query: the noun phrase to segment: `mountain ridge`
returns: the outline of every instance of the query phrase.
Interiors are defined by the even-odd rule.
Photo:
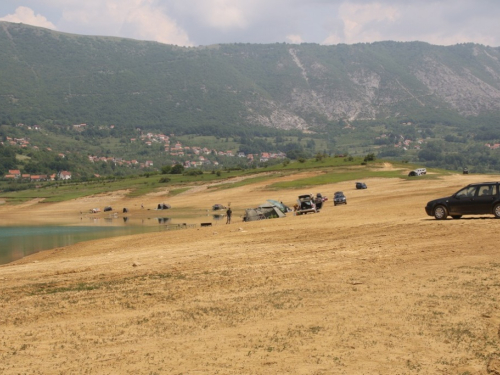
[[[0,69],[6,73],[0,79],[0,104],[4,110],[0,118],[1,123],[50,121],[64,123],[117,123],[126,126],[150,126],[174,131],[199,133],[217,128],[247,130],[256,127],[304,131],[324,131],[336,127],[339,121],[373,120],[388,118],[405,118],[417,115],[430,118],[446,115],[465,118],[500,111],[500,49],[471,43],[444,47],[421,42],[378,42],[366,44],[323,46],[315,44],[236,44],[199,47],[182,47],[129,39],[69,34],[26,25],[0,22]]]

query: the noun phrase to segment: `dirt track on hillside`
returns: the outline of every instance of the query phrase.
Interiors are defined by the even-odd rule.
[[[268,182],[224,190],[197,188],[167,200],[175,208],[209,207],[214,203],[230,203],[235,213],[232,224],[124,237],[88,242],[40,253],[0,268],[0,373],[5,374],[457,374],[500,374],[500,262],[497,233],[500,222],[491,216],[439,221],[425,215],[424,208],[426,201],[452,193],[471,181],[497,180],[499,176],[455,175],[436,179],[367,179],[368,190],[354,190],[354,181],[306,189],[267,192]],[[239,221],[244,208],[255,206],[271,197],[292,205],[298,193],[321,192],[331,198],[338,189],[347,195],[348,205],[334,207],[330,200],[320,213],[247,223]],[[160,200],[158,195],[125,200],[123,193],[56,204],[31,203],[27,214],[32,222],[76,216],[93,204],[104,201],[131,208],[131,215],[142,215],[141,204],[151,208]],[[2,220],[24,220],[18,209],[6,205],[0,206]],[[280,181],[304,176],[276,177]]]

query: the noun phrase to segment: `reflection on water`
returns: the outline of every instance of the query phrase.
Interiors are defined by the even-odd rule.
[[[90,215],[84,215],[71,219],[62,226],[30,226],[0,227],[0,264],[5,264],[40,251],[62,247],[85,241],[133,234],[191,228],[197,226],[201,222],[206,222],[208,217],[212,217],[215,223],[223,219],[225,215],[213,215],[207,211],[195,211],[189,212],[183,211],[180,215],[168,210],[175,217],[163,217],[161,212],[151,212],[151,216],[132,215],[122,216],[115,213],[105,217]]]
[[[171,222],[171,219],[169,218],[164,217],[166,218],[157,218],[159,224],[166,224],[170,222]]]
[[[0,227],[0,264],[8,263],[39,251],[61,247],[85,241],[141,233],[158,231],[157,227],[148,226],[136,227],[106,227],[84,226],[71,226],[67,227],[57,226],[36,226],[34,227]]]

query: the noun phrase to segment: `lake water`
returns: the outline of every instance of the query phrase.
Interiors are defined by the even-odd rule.
[[[174,218],[159,216],[157,212],[153,216],[144,218],[115,216],[103,217],[86,217],[74,222],[69,222],[65,225],[37,226],[0,226],[0,264],[6,264],[37,252],[66,246],[85,241],[135,234],[178,229],[185,229],[199,225],[199,222],[212,222],[215,226],[219,223],[224,223],[224,216],[203,211],[192,213],[191,217],[180,217],[173,213]]]
[[[22,227],[0,227],[0,264],[5,264],[37,252],[65,246],[84,241],[148,232],[161,230],[159,227],[147,226],[137,227],[133,226],[125,227],[108,227],[86,226],[24,226]]]

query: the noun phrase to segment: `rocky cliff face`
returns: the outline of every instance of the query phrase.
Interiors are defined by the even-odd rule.
[[[290,62],[296,65],[296,73],[303,82],[286,91],[285,100],[263,100],[264,106],[273,109],[271,114],[251,118],[259,124],[284,129],[306,129],[317,125],[311,118],[323,118],[329,121],[372,119],[383,116],[398,116],[404,109],[415,108],[447,109],[464,116],[476,116],[482,113],[500,110],[500,49],[476,45],[463,45],[452,47],[440,47],[430,46],[410,59],[404,58],[405,49],[395,51],[393,55],[388,54],[383,57],[388,63],[378,62],[360,54],[344,60],[343,65],[329,64],[315,58],[299,47],[289,48]],[[376,44],[368,47],[377,48]]]

